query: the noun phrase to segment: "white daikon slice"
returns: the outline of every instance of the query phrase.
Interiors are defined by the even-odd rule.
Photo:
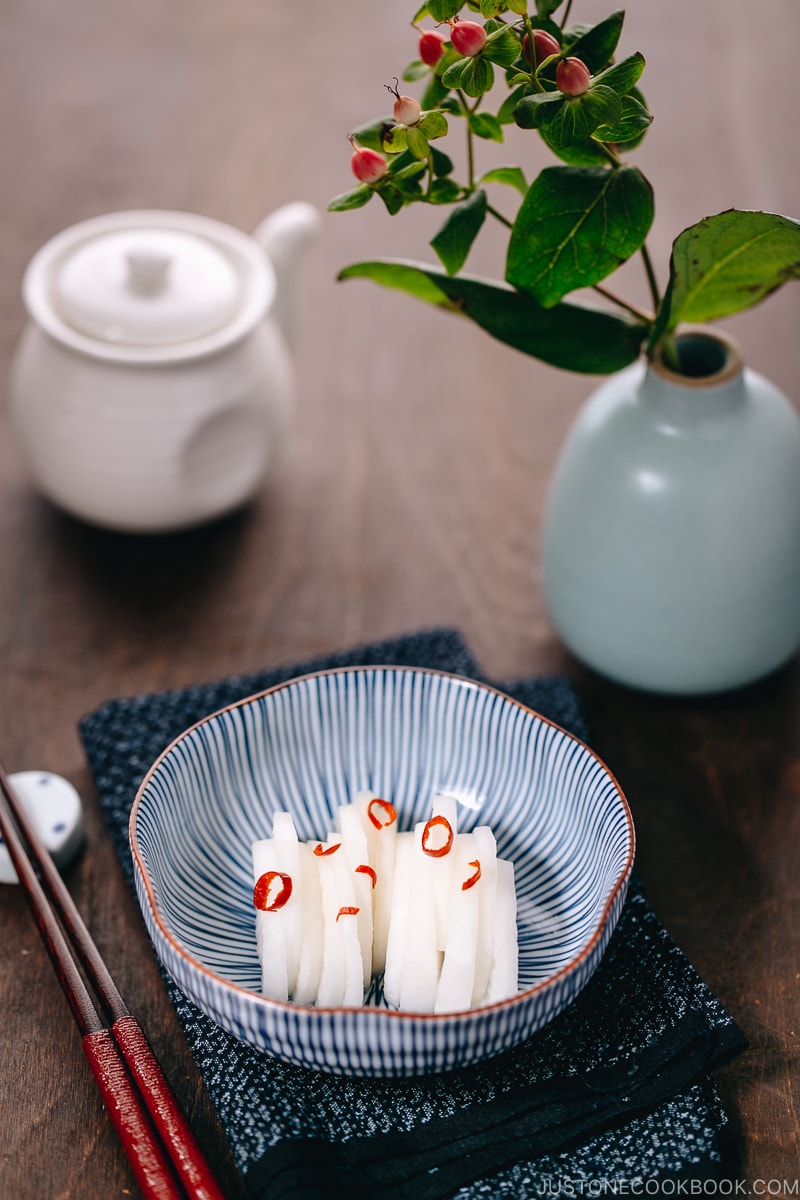
[[[393,806],[384,807],[385,803],[381,798],[372,796],[363,811],[373,811],[380,824],[378,828],[367,814],[367,823],[373,829],[374,839],[370,861],[376,873],[376,883],[373,896],[373,926],[372,971],[377,977],[385,968],[390,921],[392,916],[396,855],[396,843],[398,835],[396,813],[392,820]]]
[[[385,950],[384,996],[388,1005],[394,1008],[400,1008],[401,985],[405,961],[404,951],[410,925],[416,914],[413,902],[414,879],[413,875],[414,857],[413,833],[403,832],[395,835],[391,840],[395,847],[393,896]]]
[[[518,993],[518,962],[517,905],[515,889],[513,862],[497,859],[497,883],[495,921],[494,956],[485,1001],[491,1003],[510,998]]]
[[[317,999],[323,956],[323,914],[318,865],[319,859],[313,854],[310,846],[300,842],[298,846],[303,897],[304,930],[296,985],[293,998],[299,1004],[313,1005]]]
[[[322,964],[316,1001],[317,1005],[323,1007],[340,1007],[344,998],[346,978],[346,965],[341,925],[337,923],[336,918],[341,906],[339,873],[334,859],[343,853],[341,846],[331,854],[317,856],[322,908],[322,925],[323,941]],[[337,843],[338,838],[322,844],[324,850]]]
[[[435,907],[437,881],[445,871],[449,872],[449,855],[438,858],[426,854],[422,848],[422,835],[427,822],[420,822],[415,826],[412,843],[413,850],[410,871],[411,895],[407,905],[411,914],[404,943],[404,964],[400,977],[399,1008],[409,1012],[433,1012],[438,984],[441,959],[436,936]],[[396,904],[398,881],[396,876],[395,899]]]
[[[353,804],[357,811],[367,840],[369,862],[374,866],[376,851],[376,839],[378,831],[368,815],[368,807],[372,800],[377,798],[372,790],[363,789],[356,793]]]
[[[496,913],[497,867],[496,840],[489,826],[478,826],[473,831],[477,845],[477,860],[480,864],[480,878],[474,886],[479,895],[479,911],[475,974],[471,1003],[472,1008],[482,1004],[487,991],[494,954]]]
[[[343,850],[347,859],[348,867],[352,874],[355,894],[355,903],[358,907],[357,922],[359,941],[363,967],[363,991],[369,988],[372,972],[373,914],[374,892],[372,874],[373,868],[369,858],[367,837],[362,824],[360,815],[355,805],[340,806],[337,812],[337,826],[342,838]]]
[[[454,858],[452,851],[436,861],[440,865],[435,874],[435,899],[434,917],[436,925],[436,939],[437,949],[443,953],[446,945],[449,923],[449,912],[451,880]],[[443,795],[435,795],[432,802],[432,816],[442,816],[447,820],[453,832],[454,842],[458,834],[457,805],[454,797]]]
[[[342,1005],[355,1008],[363,1004],[364,993],[370,977],[365,980],[358,921],[361,914],[357,892],[357,880],[350,868],[343,843],[340,849],[332,858],[335,869],[338,906],[335,916],[335,922],[339,934],[341,951],[345,966],[345,974]],[[367,897],[368,905],[371,898]]]
[[[304,907],[298,838],[291,813],[277,810],[273,817],[272,836],[278,861],[282,864],[280,870],[289,875],[293,882],[292,894],[283,909],[287,959],[288,988],[290,996],[295,992],[304,932]]]
[[[289,997],[286,935],[285,931],[284,908],[271,912],[256,908],[256,941],[257,951],[262,970],[262,993],[273,999],[286,1001]],[[282,871],[273,839],[263,839],[253,843],[252,854],[255,884],[267,871]]]
[[[463,888],[462,884],[473,875],[475,869],[469,864],[478,858],[477,842],[474,834],[460,834],[455,840],[452,852],[453,870],[451,882],[448,935],[434,1009],[435,1013],[466,1011],[470,1008],[475,975],[480,899],[477,886]]]
[[[458,827],[457,804],[455,797],[444,794],[437,794],[433,796],[431,811],[433,815],[439,815],[443,816],[447,819],[453,830],[455,836],[458,832]]]

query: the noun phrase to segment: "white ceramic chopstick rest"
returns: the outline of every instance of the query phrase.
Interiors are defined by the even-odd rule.
[[[84,830],[82,805],[78,793],[71,783],[59,775],[44,771],[31,770],[10,774],[9,779],[26,813],[44,845],[59,868],[65,866],[76,854],[83,840]],[[16,884],[18,880],[7,849],[0,836],[0,883]]]

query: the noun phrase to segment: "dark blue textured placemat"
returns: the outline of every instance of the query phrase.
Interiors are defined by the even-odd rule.
[[[576,1001],[552,1023],[516,1050],[460,1071],[423,1079],[379,1081],[332,1077],[279,1063],[234,1039],[198,1011],[168,977],[166,984],[210,1095],[252,1196],[269,1200],[313,1200],[340,1195],[418,1200],[529,1197],[608,1179],[723,1179],[734,1170],[731,1130],[708,1071],[744,1047],[741,1032],[657,921],[635,877],[619,925],[600,967]],[[362,663],[428,666],[479,679],[481,672],[457,632],[440,628],[315,660],[177,691],[112,700],[82,721],[80,730],[108,826],[129,882],[133,880],[126,826],[136,789],[155,758],[188,725],[222,706],[305,671]],[[503,682],[502,690],[584,739],[588,736],[572,684],[562,677]]]

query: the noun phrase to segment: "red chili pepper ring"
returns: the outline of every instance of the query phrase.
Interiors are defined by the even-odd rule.
[[[371,822],[378,830],[397,822],[397,813],[395,807],[388,801],[381,798],[375,797],[369,803],[367,807],[367,814]]]
[[[474,868],[474,873],[462,883],[462,890],[467,890],[474,886],[478,882],[481,877],[481,870],[480,861],[476,859],[477,860],[470,861],[468,865]]]
[[[377,874],[373,867],[367,864],[360,864],[354,869],[356,873],[362,873],[367,875],[371,882],[372,889],[375,888],[377,881]]]
[[[448,820],[443,815],[435,815],[429,819],[424,828],[422,834],[421,843],[423,852],[433,857],[443,857],[451,850],[454,838],[453,830]],[[431,846],[430,841],[434,830],[441,828],[446,829],[446,840],[442,846]]]
[[[257,881],[254,888],[253,901],[255,908],[267,912],[279,910],[285,905],[291,896],[293,888],[291,875],[272,870],[262,874]],[[270,891],[276,881],[280,881],[281,886],[274,898],[270,900]]]

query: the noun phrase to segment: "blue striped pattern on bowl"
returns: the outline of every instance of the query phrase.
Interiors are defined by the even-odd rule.
[[[633,822],[625,799],[606,766],[576,738],[492,688],[437,671],[378,667],[327,671],[298,678],[211,715],[181,735],[152,766],[135,799],[130,829],[137,893],[149,934],[166,969],[197,1006],[232,1034],[288,1062],[335,1073],[382,1077],[445,1071],[509,1049],[549,1021],[579,993],[602,956],[624,900],[634,854]],[[499,855],[515,862],[520,953],[519,994],[508,1001],[451,1016],[391,1012],[376,1001],[360,1009],[318,1009],[273,1001],[261,996],[252,895],[251,843],[270,834],[273,811],[291,811],[301,839],[322,839],[332,825],[334,811],[366,787],[393,801],[401,829],[429,816],[432,795],[443,792],[458,799],[460,831],[488,823],[496,835]]]

